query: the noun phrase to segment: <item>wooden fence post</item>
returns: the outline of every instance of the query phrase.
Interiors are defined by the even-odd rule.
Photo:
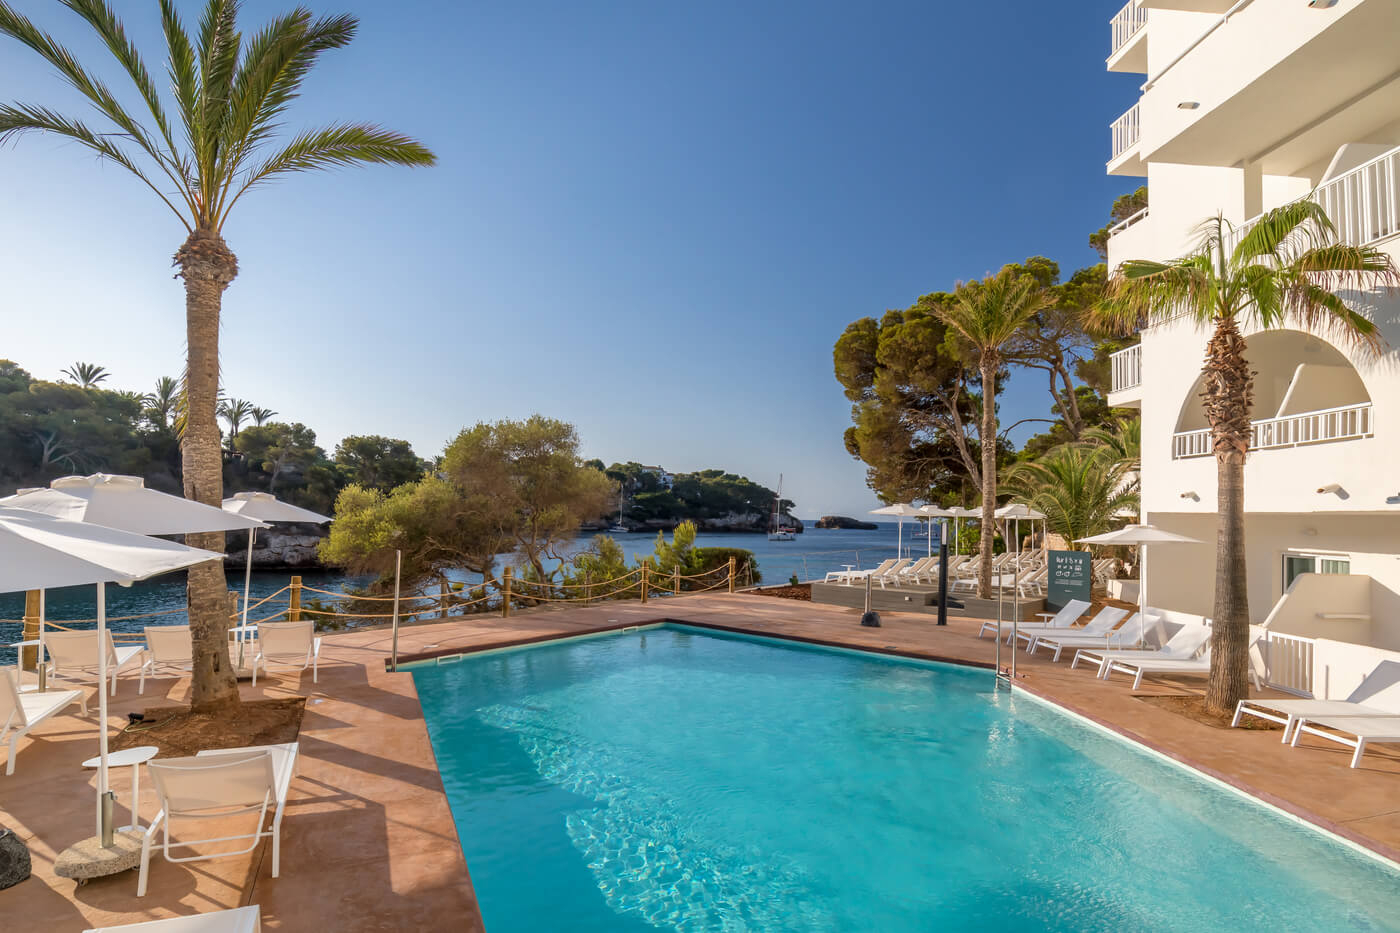
[[[731,595],[735,592],[736,584],[736,558],[732,556],[728,559],[728,591]]]
[[[591,575],[589,571],[585,571],[584,578],[583,601],[584,605],[589,606],[591,599]]]
[[[649,559],[643,559],[641,571],[641,602],[644,606],[648,601],[649,576]]]
[[[288,613],[288,621],[301,621],[301,611],[302,577],[297,575],[291,577],[290,590],[290,601]]]
[[[677,564],[673,570],[673,595],[678,596],[681,591],[681,577],[679,564]]]
[[[448,607],[449,583],[444,579],[440,581],[440,594],[438,618],[443,619],[448,618]]]
[[[510,607],[512,587],[512,568],[508,566],[504,568],[502,580],[503,588],[502,618],[508,618],[510,614]]]
[[[25,596],[25,606],[23,618],[22,639],[26,641],[39,639],[40,594],[40,590],[28,590]],[[38,670],[38,647],[26,647],[21,650],[20,670]]]

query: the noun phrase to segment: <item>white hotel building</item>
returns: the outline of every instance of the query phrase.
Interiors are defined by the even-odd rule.
[[[1108,245],[1109,269],[1129,258],[1168,260],[1190,249],[1195,225],[1218,212],[1238,226],[1270,208],[1314,193],[1348,243],[1375,245],[1400,260],[1400,0],[1131,0],[1113,20],[1108,70],[1144,75],[1139,98],[1112,126],[1108,174],[1145,178],[1150,207],[1115,227]],[[1400,295],[1356,294],[1349,302],[1376,320],[1387,344],[1379,356],[1355,352],[1301,329],[1249,334],[1248,359],[1257,372],[1253,446],[1245,470],[1250,610],[1261,638],[1254,662],[1274,685],[1323,697],[1344,697],[1384,660],[1400,662]],[[1142,519],[1209,543],[1158,546],[1147,556],[1148,589],[1156,606],[1209,617],[1213,602],[1216,474],[1198,386],[1207,332],[1178,321],[1146,329],[1140,343],[1115,355],[1111,404],[1142,410]]]

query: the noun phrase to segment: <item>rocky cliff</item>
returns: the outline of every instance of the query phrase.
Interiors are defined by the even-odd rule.
[[[327,533],[324,527],[315,525],[275,525],[271,528],[258,530],[253,551],[253,569],[258,570],[276,570],[313,568],[322,566],[317,557],[317,547]],[[225,565],[229,568],[244,569],[247,552],[246,533],[236,532],[227,536]]]

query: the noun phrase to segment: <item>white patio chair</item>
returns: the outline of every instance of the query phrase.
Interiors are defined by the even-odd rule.
[[[182,674],[192,669],[192,641],[189,625],[173,626],[149,626],[144,628],[146,645],[141,667],[138,693],[144,694],[144,683],[147,676],[171,672]]]
[[[304,620],[293,622],[263,622],[258,627],[258,650],[253,660],[252,685],[256,685],[259,669],[267,670],[269,665],[302,671],[309,667],[313,669],[313,683],[318,682],[318,662],[322,639],[314,635],[314,620]]]
[[[265,838],[272,838],[271,877],[277,877],[280,869],[280,829],[290,781],[295,769],[298,747],[293,743],[233,749],[205,750],[192,757],[150,760],[147,765],[161,808],[144,833],[137,890],[138,897],[146,894],[152,843],[158,831],[162,832],[161,851],[168,862],[189,862],[249,853]],[[176,820],[222,819],[257,812],[258,822],[251,832],[227,836],[171,841],[171,824]],[[246,840],[249,844],[239,849],[178,857],[171,854],[172,849]]]
[[[14,774],[19,739],[40,723],[72,704],[79,704],[83,716],[87,715],[85,692],[80,690],[37,692],[21,692],[14,668],[0,669],[0,741],[9,733],[6,775]]]
[[[73,632],[52,631],[47,633],[44,640],[49,659],[49,671],[51,675],[70,680],[97,681],[99,660],[99,633],[95,630]],[[110,693],[115,697],[118,674],[126,667],[139,662],[144,650],[140,645],[116,647],[110,630],[104,630],[107,656],[107,671],[110,682]]]
[[[1176,660],[1186,660],[1194,658],[1210,638],[1211,628],[1207,625],[1189,623],[1181,626],[1161,648],[1150,650],[1079,649],[1071,663],[1071,669],[1076,668],[1081,659],[1098,665],[1097,677],[1105,680],[1110,678],[1114,670],[1126,670],[1118,665],[1139,661]]]
[[[261,933],[260,908],[257,904],[246,907],[130,924],[89,929],[84,933],[114,933],[119,930],[128,933]]]

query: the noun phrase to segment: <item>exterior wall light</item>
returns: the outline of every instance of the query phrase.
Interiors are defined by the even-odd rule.
[[[1313,527],[1306,527],[1302,529],[1302,535],[1309,537],[1315,537],[1318,533],[1317,529]]]
[[[1177,104],[1177,109],[1182,110],[1196,110],[1201,106],[1199,101],[1182,101]]]
[[[1315,491],[1319,494],[1336,494],[1342,491],[1341,485],[1337,483],[1333,483],[1320,487]]]
[[[1188,499],[1199,502],[1201,497],[1194,491],[1187,491],[1180,494],[1180,498],[1184,499]]]
[[[1309,8],[1318,9],[1327,9],[1336,5],[1337,0],[1309,0],[1308,5]]]

